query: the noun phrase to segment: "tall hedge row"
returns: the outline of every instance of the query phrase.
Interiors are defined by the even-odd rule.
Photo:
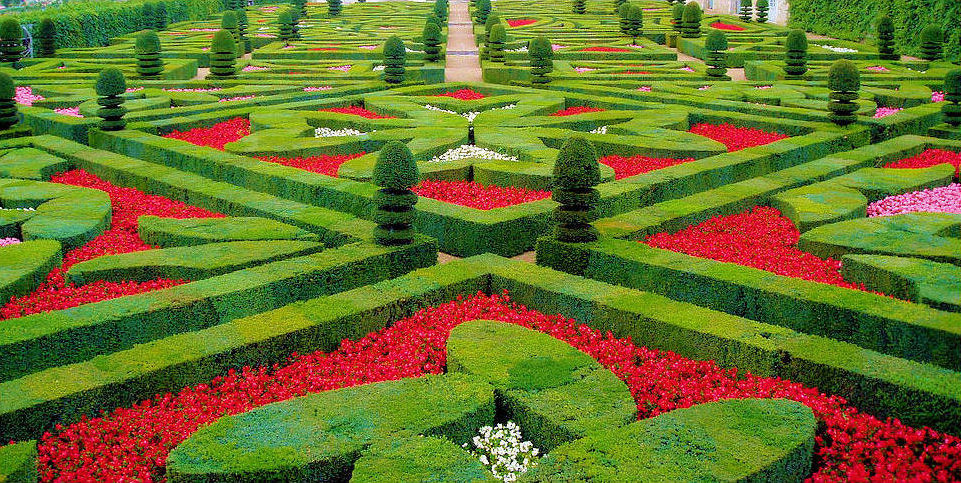
[[[861,0],[854,2],[842,2],[835,0],[790,0],[790,25],[817,33],[848,40],[860,40],[866,38],[875,41],[876,23],[883,14],[889,15],[894,22],[896,51],[917,57],[920,52],[920,33],[928,24],[937,24],[945,32],[948,42],[945,46],[947,59],[956,59],[959,55],[959,38],[961,26],[958,21],[961,16],[961,2],[954,0],[930,0],[922,2],[915,0]]]

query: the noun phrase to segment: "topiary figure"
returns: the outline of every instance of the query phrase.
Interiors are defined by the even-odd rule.
[[[241,41],[239,28],[236,11],[230,10],[223,13],[221,23],[221,29],[229,32],[234,41],[235,49],[236,47],[235,56],[238,58],[242,57],[244,53],[243,43]]]
[[[684,3],[677,3],[672,10],[672,26],[675,31],[680,32],[682,31],[683,20],[683,16],[685,8]]]
[[[685,38],[699,38],[701,35],[701,29],[702,11],[698,3],[692,1],[684,6],[681,25],[681,36]]]
[[[628,0],[614,0],[614,14],[620,17],[621,10],[621,6]]]
[[[740,0],[740,11],[739,16],[741,21],[746,22],[751,22],[753,15],[753,5],[752,0]]]
[[[756,7],[756,14],[758,23],[765,23],[768,21],[769,1],[767,0],[757,0]]]
[[[6,15],[0,23],[0,62],[15,64],[19,63],[24,51],[22,40],[22,29],[19,22],[14,18]]]
[[[629,8],[626,13],[627,31],[628,36],[632,37],[632,44],[637,45],[637,39],[642,32],[643,22],[643,11],[641,7],[637,5],[630,4]]]
[[[490,33],[494,26],[500,24],[500,18],[498,14],[494,13],[490,13],[487,18],[481,36],[481,46],[479,50],[479,60],[489,60],[489,49],[488,45],[489,41]]]
[[[278,40],[282,41],[286,43],[293,39],[293,23],[291,15],[288,10],[284,9],[279,13],[277,18],[278,26]]]
[[[428,15],[427,19],[427,23],[431,23],[437,26],[440,31],[442,32],[444,25],[444,23],[436,14],[432,13]]]
[[[328,0],[328,13],[330,17],[334,17],[339,16],[342,10],[342,0]]]
[[[586,0],[573,0],[572,7],[572,11],[576,14],[586,14]]]
[[[507,37],[506,30],[502,24],[497,24],[492,29],[487,44],[489,58],[492,62],[501,63],[505,62],[505,50]]]
[[[412,226],[416,218],[415,206],[419,197],[410,189],[420,181],[417,165],[411,152],[405,144],[392,140],[381,149],[374,167],[372,178],[374,184],[381,188],[374,194],[374,221],[377,225],[374,230],[374,239],[377,244],[388,246],[409,244],[413,241],[415,233]]]
[[[600,183],[600,170],[596,150],[591,142],[581,137],[572,137],[565,142],[561,148],[554,166],[552,199],[560,204],[554,211],[554,220],[556,224],[556,238],[561,241],[575,243],[596,241],[599,233],[590,223],[594,220],[594,211],[600,199],[599,192],[593,187]]]
[[[632,5],[628,1],[620,4],[618,12],[619,22],[619,28],[622,34],[626,36],[630,36],[630,22],[627,17],[628,17],[628,13]]]
[[[143,29],[149,29],[154,28],[156,22],[155,5],[153,2],[146,2],[142,5],[141,16],[141,23]]]
[[[16,92],[16,85],[10,76],[6,73],[0,72],[0,129],[6,130],[18,123],[19,119],[16,101],[15,102]]]
[[[476,4],[475,13],[475,18],[476,22],[482,24],[486,24],[487,18],[491,11],[491,5],[490,0],[477,0]]]
[[[425,59],[428,62],[437,62],[441,60],[440,49],[442,33],[440,29],[435,23],[427,22],[425,25],[422,36],[424,45]]]
[[[160,31],[166,28],[168,24],[168,15],[166,6],[165,2],[161,2],[156,3],[154,28],[158,31]]]
[[[790,32],[785,41],[786,54],[785,55],[785,66],[784,70],[788,79],[798,79],[808,71],[807,61],[808,41],[805,32],[799,29],[795,29]]]
[[[219,30],[214,35],[210,51],[210,74],[216,78],[233,78],[236,74],[236,58],[237,47],[230,32],[223,30]]]
[[[137,62],[136,70],[139,76],[149,78],[155,78],[159,77],[163,70],[164,63],[161,57],[161,45],[160,40],[156,32],[152,30],[145,30],[138,35],[135,41],[135,54]]]
[[[286,8],[290,14],[290,22],[291,40],[297,40],[301,38],[299,30],[299,26],[300,12],[298,9],[291,7]]]
[[[127,111],[123,105],[126,88],[125,78],[119,69],[112,67],[100,71],[95,87],[98,98],[97,103],[101,106],[96,113],[101,119],[99,126],[101,130],[108,131],[124,130],[126,123],[123,118]]]
[[[718,30],[712,30],[707,36],[705,40],[705,46],[708,51],[706,63],[710,66],[705,72],[709,77],[719,79],[727,79],[726,72],[726,51],[728,48],[728,40],[725,34]]]
[[[384,80],[390,85],[395,85],[403,83],[405,79],[406,65],[406,49],[402,40],[396,36],[391,36],[385,43],[383,50],[384,59],[383,64],[385,65],[384,74]]]
[[[296,9],[298,19],[303,18],[307,18],[308,14],[307,4],[307,0],[294,0],[293,3]]]
[[[935,25],[929,25],[923,29],[920,36],[921,42],[920,51],[922,59],[929,61],[936,61],[941,59],[943,55],[943,45],[944,37],[941,28]]]
[[[238,28],[238,36],[243,49],[243,53],[247,53],[251,52],[252,48],[250,40],[247,34],[247,30],[249,22],[246,12],[243,8],[235,10]]]
[[[894,46],[895,30],[894,25],[892,20],[888,15],[884,15],[879,18],[877,26],[878,50],[880,59],[885,60],[899,60],[900,56],[895,53],[895,44]]]
[[[56,52],[55,45],[56,33],[57,31],[55,22],[51,19],[46,17],[41,20],[38,33],[40,49],[40,56],[45,57],[54,57]]]
[[[449,6],[446,0],[436,0],[434,4],[433,10],[433,14],[437,16],[442,22],[446,22],[448,18],[448,12]]]
[[[948,72],[945,77],[944,85],[945,99],[946,103],[943,105],[942,110],[945,122],[956,128],[961,125],[961,69],[955,69]]]
[[[831,100],[828,106],[830,113],[829,118],[838,125],[844,126],[855,122],[857,118],[856,113],[859,107],[854,101],[858,99],[860,86],[860,76],[857,66],[852,62],[846,59],[836,60],[831,66],[828,75],[828,87],[831,91],[829,95]]]
[[[529,42],[528,53],[530,57],[532,82],[532,87],[539,88],[546,88],[550,81],[549,74],[553,72],[553,62],[554,52],[551,42],[545,37],[535,37]]]

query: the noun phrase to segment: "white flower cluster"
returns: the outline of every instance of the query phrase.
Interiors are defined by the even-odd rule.
[[[589,133],[598,134],[607,134],[607,132],[608,126],[604,125],[590,131]]]
[[[358,136],[367,134],[368,133],[348,128],[335,130],[327,127],[319,127],[315,129],[315,138],[335,137]]]
[[[376,71],[375,72],[384,70],[386,66],[384,65],[377,65],[372,68],[372,71]]]
[[[515,49],[507,49],[506,52],[528,52],[528,47],[526,46],[522,46],[522,47]]]
[[[480,114],[480,111],[471,111],[464,113],[460,113],[450,110],[445,109],[435,106],[426,103],[423,107],[429,110],[444,112],[451,114],[463,116],[468,120],[469,124],[473,124],[474,119]],[[491,109],[492,110],[498,109],[503,110],[507,110],[516,108],[516,104],[511,104],[500,107]]]
[[[428,162],[439,162],[454,161],[475,158],[489,160],[518,161],[518,158],[500,153],[473,145],[467,145],[465,144],[447,151],[439,156],[434,157]]]
[[[840,47],[836,47],[828,45],[824,45],[814,44],[814,46],[818,47],[835,52],[840,53],[857,53],[859,50],[853,49]]]
[[[0,207],[0,211],[34,211],[37,209],[33,208],[4,208]]]
[[[500,423],[494,427],[486,426],[479,429],[479,436],[474,437],[472,441],[480,461],[491,469],[494,477],[506,482],[515,482],[519,474],[527,473],[528,469],[536,465],[539,451],[530,441],[523,441],[520,427],[509,420],[506,425]],[[462,445],[467,448],[469,444]]]

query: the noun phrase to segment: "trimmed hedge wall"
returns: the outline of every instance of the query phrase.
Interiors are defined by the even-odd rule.
[[[34,483],[38,481],[37,460],[37,448],[36,441],[28,441],[19,443],[6,445],[0,448],[0,482],[7,483]]]

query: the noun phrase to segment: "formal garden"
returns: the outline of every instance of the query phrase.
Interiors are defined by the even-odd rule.
[[[795,1],[787,27],[770,22],[768,0],[741,0],[740,15],[720,15],[681,0],[449,1],[76,0],[69,4],[10,8],[0,21],[0,482],[79,481],[625,482],[630,481],[961,481],[961,30],[961,3],[929,8],[900,0],[860,11],[855,2]]]

